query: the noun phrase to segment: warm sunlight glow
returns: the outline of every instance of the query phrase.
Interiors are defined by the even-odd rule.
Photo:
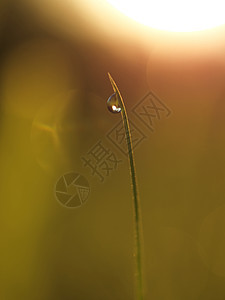
[[[188,32],[209,29],[221,25],[225,23],[225,15],[224,11],[225,5],[225,0],[153,0],[106,0],[126,15],[142,24],[158,29],[179,32]]]

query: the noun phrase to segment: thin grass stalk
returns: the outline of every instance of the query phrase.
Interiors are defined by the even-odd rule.
[[[143,283],[142,257],[142,241],[141,237],[142,229],[142,224],[140,206],[140,201],[138,193],[136,173],[135,163],[132,142],[131,133],[130,129],[129,122],[125,106],[120,92],[115,82],[110,74],[108,73],[109,78],[114,92],[117,96],[119,105],[121,108],[121,112],[122,116],[123,124],[125,131],[127,145],[130,170],[131,183],[133,196],[134,220],[134,230],[135,246],[134,253],[136,260],[136,274],[137,296],[138,300],[144,300]]]

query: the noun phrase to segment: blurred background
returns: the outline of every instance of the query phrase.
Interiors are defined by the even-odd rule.
[[[146,299],[157,300],[225,300],[225,193],[224,189],[225,167],[225,88],[225,26],[201,32],[183,33],[171,33],[145,27],[124,16],[104,1],[85,0],[64,1],[42,0],[0,0],[0,152],[1,170],[0,193],[1,262],[0,299],[5,300],[67,300],[134,299],[133,216],[128,162],[121,142],[117,138],[121,116],[112,114],[107,110],[106,102],[112,91],[107,75],[110,71],[121,90],[133,128],[137,174],[142,208],[144,244],[144,263]],[[55,189],[57,180],[69,172],[80,173],[88,182],[91,191],[85,204],[75,208],[68,208],[57,199]],[[84,163],[93,153],[93,147],[99,143],[120,162],[109,170],[91,167]],[[148,99],[153,99],[160,109],[158,116],[154,109],[145,114],[141,110]]]

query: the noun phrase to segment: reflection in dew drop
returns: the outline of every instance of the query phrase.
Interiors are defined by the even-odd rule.
[[[107,101],[107,106],[109,111],[113,113],[120,113],[121,111],[121,106],[120,108],[118,98],[116,93],[115,93],[111,95]]]

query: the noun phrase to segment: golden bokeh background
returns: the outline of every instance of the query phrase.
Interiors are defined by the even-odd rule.
[[[145,288],[146,300],[225,300],[225,294],[225,117],[225,27],[194,33],[170,33],[146,28],[126,18],[103,1],[1,0],[0,7],[1,76],[0,121],[0,143],[1,179],[0,183],[1,261],[0,299],[5,300],[112,300],[134,300],[133,219],[128,160],[107,138],[107,134],[120,120],[120,115],[109,114],[105,102],[113,92],[106,73],[111,73],[118,85],[124,98],[130,119],[146,137],[135,150],[136,163],[143,219]],[[90,184],[91,191],[87,203],[79,208],[69,209],[62,206],[55,197],[54,190],[57,180],[64,174],[72,171],[83,174]],[[102,183],[82,164],[82,158],[100,140],[123,161]],[[139,103],[150,90],[171,110],[171,115],[154,121],[155,131],[151,132],[132,112],[132,108]]]

